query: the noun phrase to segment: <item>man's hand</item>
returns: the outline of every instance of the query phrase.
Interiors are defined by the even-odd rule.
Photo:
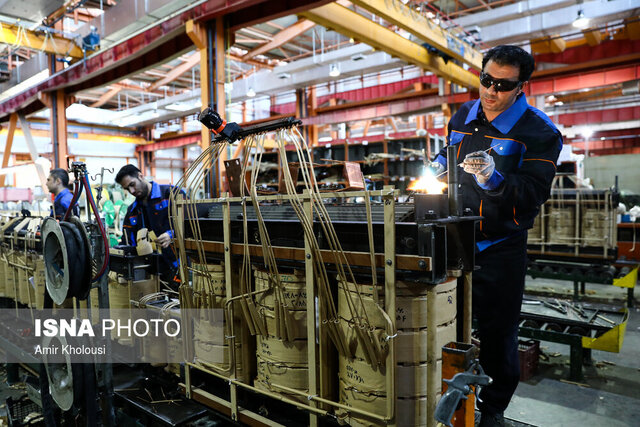
[[[484,151],[479,151],[467,154],[463,162],[463,167],[465,172],[475,175],[476,180],[481,184],[485,184],[492,176],[495,170],[495,163],[493,157]]]
[[[432,171],[433,175],[437,177],[443,173],[446,169],[445,166],[440,163],[436,161],[432,162],[429,162],[428,166],[431,171]]]
[[[158,244],[163,248],[167,248],[171,243],[172,242],[172,238],[168,232],[166,232],[157,237],[156,242]]]

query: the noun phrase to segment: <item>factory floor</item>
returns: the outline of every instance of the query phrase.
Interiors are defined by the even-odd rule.
[[[584,366],[584,380],[579,383],[569,382],[569,345],[541,342],[541,349],[548,357],[548,362],[540,359],[538,371],[531,379],[520,383],[504,416],[518,422],[513,425],[526,424],[543,427],[563,427],[640,426],[640,331],[640,308],[640,298],[636,294],[633,308],[629,308],[629,318],[621,352],[619,353],[592,350],[592,366]],[[573,293],[573,283],[546,279],[532,279],[527,277],[526,292],[538,295],[542,294],[570,300]],[[610,304],[614,307],[626,307],[627,290],[617,287],[587,283],[585,295],[589,300]]]

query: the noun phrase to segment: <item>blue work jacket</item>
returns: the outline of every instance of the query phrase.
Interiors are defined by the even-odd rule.
[[[53,206],[51,210],[50,215],[58,220],[62,220],[67,210],[70,205],[73,198],[73,195],[69,189],[65,188],[58,193],[54,199]],[[72,215],[79,216],[80,214],[78,204],[76,203],[71,213]]]
[[[173,232],[170,228],[168,208],[169,208],[169,199],[173,186],[169,185],[160,185],[152,181],[152,187],[146,205],[137,199],[129,206],[123,224],[123,235],[121,243],[136,246],[136,236],[138,231],[143,228],[153,231],[159,236],[167,231],[173,239]],[[174,270],[178,267],[178,263],[171,247],[162,248],[162,258],[165,265],[161,265],[161,270],[166,271]]]
[[[551,184],[556,172],[556,163],[563,143],[562,136],[551,120],[544,113],[528,104],[525,95],[521,94],[513,105],[489,122],[481,111],[480,100],[470,101],[462,105],[450,121],[448,127],[448,143],[456,146],[456,164],[462,163],[468,153],[487,150],[495,162],[495,172],[485,184],[478,183],[474,175],[459,169],[463,207],[472,209],[473,214],[485,217],[478,224],[476,230],[477,249],[481,251],[491,245],[522,233],[532,226],[541,206],[549,197]],[[434,160],[447,167],[445,147]]]

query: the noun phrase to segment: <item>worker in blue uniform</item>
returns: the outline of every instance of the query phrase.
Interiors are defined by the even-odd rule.
[[[173,186],[169,185],[161,185],[153,181],[147,181],[138,168],[132,165],[124,165],[116,176],[116,182],[137,199],[128,208],[123,224],[123,235],[121,243],[135,246],[137,233],[141,229],[146,228],[150,231],[154,231],[157,237],[156,242],[162,249],[162,259],[160,265],[160,278],[165,281],[175,290],[179,284],[178,271],[178,262],[173,250],[170,246],[174,236],[170,226],[168,213],[170,196]]]
[[[66,170],[60,168],[56,168],[51,170],[46,182],[48,191],[55,195],[53,206],[49,215],[59,220],[62,220],[72,201],[73,195],[69,189],[69,176]],[[76,202],[71,213],[72,215],[79,216],[79,208]]]
[[[527,261],[526,251],[527,231],[532,226],[541,206],[549,197],[551,184],[556,172],[556,164],[562,145],[562,136],[551,120],[541,111],[529,105],[523,91],[534,69],[534,58],[520,47],[503,45],[495,47],[486,52],[480,77],[479,99],[464,103],[448,123],[448,144],[456,146],[456,163],[462,165],[464,172],[460,177],[463,207],[483,217],[476,227],[476,264],[480,268],[474,272],[472,280],[473,294],[472,310],[477,322],[480,341],[480,361],[486,373],[493,378],[493,384],[482,389],[478,406],[481,412],[480,427],[506,425],[503,414],[519,382],[518,336],[518,324],[523,294]],[[445,148],[431,164],[442,171],[447,167]]]

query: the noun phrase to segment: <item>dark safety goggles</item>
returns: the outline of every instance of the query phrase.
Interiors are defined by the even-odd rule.
[[[517,81],[502,79],[497,79],[481,71],[480,78],[480,82],[485,88],[489,89],[493,85],[495,90],[499,92],[508,92],[514,90],[522,82]]]

